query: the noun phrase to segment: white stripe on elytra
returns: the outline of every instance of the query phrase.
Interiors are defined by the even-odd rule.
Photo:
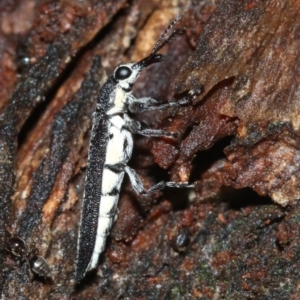
[[[102,188],[102,195],[105,195],[110,193],[115,187],[117,188],[121,185],[124,174],[123,173],[120,177],[121,173],[116,173],[112,171],[107,168],[105,168],[104,167],[102,183],[103,181]],[[102,202],[102,199],[101,200]]]
[[[124,175],[124,172],[116,173],[104,166],[102,180],[102,195],[100,201],[99,211],[96,240],[93,252],[88,269],[89,270],[93,269],[97,266],[99,255],[105,249],[106,238],[109,233],[114,218],[111,214],[117,205],[119,193],[115,196],[106,195],[114,189],[120,190]],[[105,164],[114,165],[120,163],[127,163],[132,154],[133,143],[132,134],[128,131],[121,128],[124,124],[124,119],[119,116],[114,116],[110,118],[111,124],[109,131],[109,138],[105,160]],[[127,145],[125,150],[123,146],[126,143]]]
[[[104,218],[109,217],[113,218],[111,214],[111,212],[115,210],[116,206],[116,203],[118,200],[119,195],[111,196],[105,195],[107,196],[101,196],[100,210],[101,214],[100,216],[99,214],[99,218]]]

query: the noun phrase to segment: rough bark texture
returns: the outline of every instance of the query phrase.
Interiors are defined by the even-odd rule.
[[[300,195],[300,123],[298,119],[300,111],[300,37],[300,0],[155,1],[91,0],[38,1],[34,0],[15,1],[1,0],[0,5],[0,243],[0,299],[300,299],[300,266],[299,225],[300,206],[297,201]],[[136,117],[154,127],[177,131],[180,135],[179,140],[160,139],[152,140],[136,137],[134,155],[131,162],[147,187],[169,175],[176,181],[197,180],[197,186],[192,190],[166,190],[150,197],[136,196],[125,179],[119,205],[119,214],[105,252],[101,257],[97,274],[90,274],[82,285],[74,287],[74,266],[78,228],[92,115],[97,94],[106,77],[119,63],[139,60],[150,52],[157,39],[173,17],[182,11],[187,11],[177,26],[187,31],[162,51],[167,53],[164,61],[146,70],[134,87],[135,96],[149,96],[165,101],[185,96],[188,91],[202,91],[193,100],[193,105],[161,112],[147,113]],[[21,264],[5,251],[6,230],[23,238],[29,247],[36,247],[48,261],[52,271],[52,280],[33,278],[27,264]]]

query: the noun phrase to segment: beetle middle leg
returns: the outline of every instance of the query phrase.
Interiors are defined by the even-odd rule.
[[[177,138],[178,134],[178,133],[173,132],[169,132],[162,130],[158,129],[154,129],[148,128],[143,129],[142,126],[141,122],[134,120],[133,120],[127,116],[124,116],[125,121],[126,123],[125,128],[131,132],[135,134],[138,134],[149,137],[164,137]]]

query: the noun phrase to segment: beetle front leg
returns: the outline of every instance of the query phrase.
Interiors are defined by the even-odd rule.
[[[175,107],[180,107],[183,105],[191,104],[193,99],[194,98],[202,92],[202,89],[199,89],[195,91],[192,90],[187,94],[188,95],[177,101],[173,101],[165,103],[158,102],[158,101],[150,97],[145,97],[137,99],[131,94],[129,98],[128,99],[128,108],[130,112],[135,113],[140,113],[153,110],[162,110],[166,108]]]
[[[132,97],[128,107],[129,111],[133,113],[140,113],[153,110],[162,110],[166,108],[173,107],[180,107],[182,104],[179,102],[175,102],[161,103],[154,99],[150,97],[146,97],[137,99]]]

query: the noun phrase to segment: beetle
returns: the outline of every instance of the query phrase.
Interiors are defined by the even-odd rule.
[[[6,251],[10,253],[15,257],[21,262],[26,262],[32,272],[40,277],[49,278],[51,277],[51,270],[49,265],[47,261],[44,257],[40,256],[37,248],[28,249],[24,240],[19,237],[15,236],[10,236],[6,243]]]
[[[151,64],[158,63],[163,60],[163,56],[156,53],[182,31],[174,30],[168,38],[164,39],[168,31],[182,17],[180,16],[173,20],[163,33],[148,56],[138,62],[119,65],[101,88],[98,97],[95,111],[93,115],[93,122],[89,147],[84,190],[78,236],[75,278],[76,283],[80,283],[88,271],[96,268],[100,254],[104,251],[106,240],[117,212],[117,205],[124,174],[128,175],[133,189],[139,194],[147,195],[166,187],[194,187],[194,184],[169,182],[159,182],[146,191],[136,172],[127,165],[132,155],[133,143],[133,134],[138,134],[150,137],[168,137],[173,138],[178,135],[173,132],[168,132],[158,129],[151,129],[143,128],[140,122],[130,118],[128,113],[136,113],[169,107],[178,107],[191,102],[192,93],[188,96],[176,102],[161,104],[155,99],[148,97],[137,99],[131,93],[132,87],[142,71]]]

